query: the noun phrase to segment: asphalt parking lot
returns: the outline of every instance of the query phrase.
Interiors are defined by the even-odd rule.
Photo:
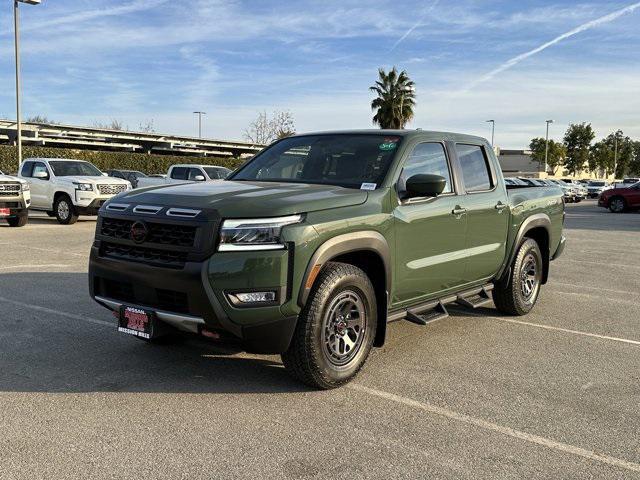
[[[388,345],[375,351],[360,376],[350,386],[329,392],[314,392],[289,379],[278,358],[240,354],[194,340],[156,347],[117,333],[112,315],[89,298],[85,271],[96,221],[88,217],[71,226],[60,226],[52,219],[35,214],[26,228],[0,228],[0,478],[203,478],[453,478],[596,478],[601,479],[640,478],[640,214],[611,214],[590,201],[567,206],[566,235],[569,241],[564,256],[552,265],[551,277],[534,311],[526,317],[504,317],[491,307],[471,312],[457,308],[448,319],[422,327],[405,322],[391,324]]]

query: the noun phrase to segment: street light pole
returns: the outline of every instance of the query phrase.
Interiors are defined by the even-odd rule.
[[[400,123],[401,121],[400,128],[403,129],[404,127],[403,111],[404,99],[405,93],[411,93],[415,92],[415,88],[412,86],[406,86],[401,89],[401,94],[400,115]]]
[[[615,180],[617,167],[618,147],[618,136],[616,131],[614,139],[614,172],[613,170],[614,182]]]
[[[16,118],[18,171],[19,173],[22,161],[22,143],[21,120],[21,70],[20,66],[19,21],[19,3],[25,3],[33,5],[37,5],[41,3],[41,0],[14,0],[14,34],[15,56],[15,65],[16,69],[15,74],[16,98]]]
[[[553,120],[546,120],[546,130],[545,151],[545,157],[544,168],[546,174],[547,172],[548,158],[548,154],[549,134],[549,125],[555,121]]]
[[[490,123],[492,124],[491,143],[492,148],[494,147],[494,143],[495,125],[495,120],[491,119],[492,120],[487,120],[486,123]]]
[[[200,111],[196,111],[192,113],[199,115],[198,116],[198,134],[199,138],[202,138],[202,115],[206,115],[206,112]]]

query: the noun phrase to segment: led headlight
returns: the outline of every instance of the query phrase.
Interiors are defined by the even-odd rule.
[[[92,191],[93,189],[93,185],[89,183],[78,183],[74,182],[74,186],[75,185],[77,190],[84,191]]]
[[[21,188],[23,192],[28,191],[30,191],[30,187],[29,183],[24,182],[26,183],[21,183]]]
[[[220,232],[220,238],[219,251],[263,250],[274,250],[286,248],[280,239],[280,235],[282,227],[301,222],[303,217],[302,215],[292,215],[283,217],[255,219],[231,220],[225,220],[222,225]]]

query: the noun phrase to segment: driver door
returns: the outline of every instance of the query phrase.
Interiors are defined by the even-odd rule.
[[[444,177],[447,181],[444,191],[436,198],[414,198],[401,200],[393,212],[396,238],[395,254],[396,264],[395,287],[392,297],[392,307],[402,307],[432,297],[439,292],[457,287],[463,283],[466,260],[464,253],[466,238],[467,218],[463,208],[463,196],[457,194],[450,161],[444,144],[435,142],[424,142],[415,146],[412,152],[406,160],[398,184],[398,194],[403,198],[405,181],[415,174],[436,174]]]
[[[31,178],[29,180],[31,191],[32,207],[51,210],[52,206],[52,195],[50,194],[51,186],[51,174],[44,162],[33,162],[33,169],[31,172]],[[35,178],[35,175],[39,172],[43,172],[47,173],[47,177],[43,178]]]

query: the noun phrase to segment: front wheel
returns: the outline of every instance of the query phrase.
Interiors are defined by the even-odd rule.
[[[507,279],[497,283],[493,291],[493,299],[496,306],[500,311],[508,314],[521,316],[530,312],[538,299],[542,280],[543,264],[541,252],[537,242],[527,237],[520,245],[511,266],[511,272]]]
[[[25,226],[28,222],[28,216],[29,215],[25,214],[24,215],[20,215],[16,217],[8,218],[7,221],[10,227],[21,227]]]
[[[610,200],[609,204],[609,208],[612,213],[622,213],[625,209],[626,207],[624,199],[620,197],[615,197]]]
[[[70,225],[76,223],[78,216],[76,212],[75,208],[70,199],[67,195],[61,195],[55,200],[54,205],[54,212],[57,219],[60,224],[66,225]]]
[[[375,292],[370,280],[364,271],[352,265],[330,261],[321,272],[312,291],[306,306],[301,314],[289,349],[282,356],[282,360],[287,370],[296,378],[306,384],[315,388],[328,389],[339,387],[355,377],[367,359],[375,337],[377,324],[377,316]]]

